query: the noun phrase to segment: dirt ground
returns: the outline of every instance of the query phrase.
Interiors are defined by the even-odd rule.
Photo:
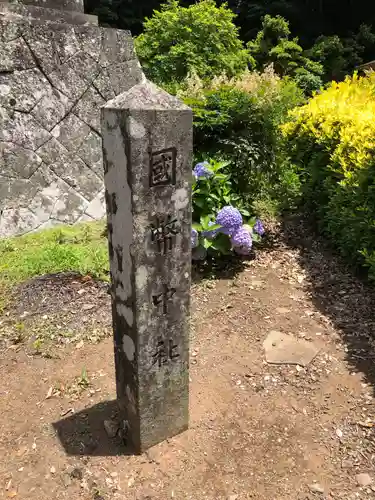
[[[102,422],[115,412],[115,383],[110,321],[109,298],[106,286],[78,276],[63,276],[36,281],[22,286],[0,323],[0,497],[28,500],[82,499],[93,500],[127,499],[142,500],[190,499],[199,500],[303,500],[324,499],[367,500],[375,498],[375,411],[374,403],[375,347],[374,291],[354,277],[322,250],[320,242],[308,237],[302,222],[292,221],[278,231],[268,248],[258,252],[256,261],[247,261],[238,273],[227,273],[219,279],[197,281],[193,288],[190,389],[190,427],[187,432],[153,448],[141,456],[128,455],[116,440],[108,438]],[[310,341],[320,349],[318,356],[306,368],[288,365],[267,365],[262,341],[273,329]]]

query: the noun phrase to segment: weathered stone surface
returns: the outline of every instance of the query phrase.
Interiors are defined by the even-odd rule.
[[[86,199],[90,201],[98,192],[102,186],[102,182],[100,178],[86,166],[82,160],[75,156],[69,155],[71,156],[62,157],[50,166],[51,170],[79,193]]]
[[[3,238],[8,237],[13,235],[22,234],[33,230],[38,227],[38,221],[36,217],[29,209],[21,207],[16,208],[5,208],[2,213],[0,217],[0,237]]]
[[[56,67],[53,72],[49,73],[48,77],[52,84],[56,88],[72,100],[76,100],[82,97],[86,90],[88,86],[87,82],[77,75],[75,71],[71,68],[69,62],[64,64]]]
[[[53,163],[59,158],[64,155],[68,155],[69,153],[68,149],[63,146],[58,140],[51,136],[51,138],[39,148],[38,148],[36,152],[41,159],[47,164]]]
[[[81,12],[64,10],[75,5],[73,0],[28,0],[26,5],[18,3],[0,3],[0,170],[2,177],[1,207],[7,218],[3,217],[2,236],[33,230],[64,222],[69,223],[103,216],[103,198],[102,194],[104,173],[100,132],[100,107],[107,101],[143,78],[142,70],[135,63],[133,43],[129,33],[80,24],[96,22],[95,16],[86,16]]]
[[[99,61],[101,49],[101,43],[102,31],[92,26],[75,26],[74,28],[75,34],[82,50],[88,55],[96,61]]]
[[[51,131],[52,136],[56,139],[62,144],[71,152],[75,152],[80,146],[90,131],[89,125],[87,125],[75,115],[76,114],[71,113]]]
[[[191,249],[190,245],[191,223],[191,190],[192,114],[190,109],[147,81],[135,87],[108,103],[102,110],[102,127],[112,286],[117,394],[122,414],[120,418],[129,424],[129,437],[138,451],[142,451],[153,445],[186,429],[188,424],[188,357]]]
[[[106,102],[98,93],[93,87],[90,87],[78,102],[73,111],[81,120],[87,124],[93,129],[99,133],[100,129],[100,109]]]
[[[307,366],[315,357],[319,353],[319,349],[313,343],[276,331],[271,331],[263,343],[266,356],[266,361],[271,364],[290,364],[294,365]]]
[[[32,116],[47,130],[50,131],[66,116],[73,106],[73,102],[60,92],[57,89],[51,88],[40,100],[36,105],[31,112]]]
[[[80,24],[84,25],[89,24],[98,25],[98,20],[97,16],[87,15],[80,12],[72,12],[29,5],[6,3],[2,2],[0,5],[0,18],[9,22],[15,22],[25,20],[41,20],[72,24]]]
[[[39,224],[45,223],[50,219],[52,211],[57,199],[61,195],[61,191],[59,188],[58,183],[52,183],[47,187],[43,188],[42,190],[37,193],[30,203],[29,208],[33,213],[38,221]]]
[[[102,151],[102,141],[100,136],[94,131],[90,131],[88,135],[84,139],[79,148],[78,153],[79,157],[91,168],[97,173],[96,168],[97,164],[100,163],[100,170],[101,174],[100,177],[103,178]]]
[[[27,149],[34,151],[43,144],[52,136],[40,125],[36,121],[31,115],[17,112],[10,113],[4,108],[0,107],[0,141],[7,142],[11,142]]]
[[[68,224],[74,224],[85,211],[89,203],[71,188],[63,194],[62,195],[55,204],[52,212],[50,217],[57,221]]]
[[[78,75],[89,85],[97,78],[101,70],[99,63],[89,55],[84,52],[80,50],[73,57],[69,59],[69,65],[75,72]]]
[[[106,214],[105,195],[104,189],[97,194],[97,195],[90,203],[87,207],[85,212],[85,216],[86,215],[95,220],[98,220],[104,218]]]
[[[56,200],[65,200],[65,196],[69,195],[70,190],[69,186],[50,170],[49,175],[49,180],[48,185],[44,186],[41,190],[36,193],[29,206],[29,208],[35,215],[39,223],[39,224],[47,222],[52,217],[52,213],[56,203]]]
[[[59,9],[65,11],[71,11],[84,12],[84,4],[83,0],[22,0],[23,3],[33,5],[54,9]]]
[[[21,28],[22,27],[17,24],[9,23],[5,21],[3,21],[0,17],[0,40],[4,42],[9,42],[16,39],[20,37],[22,32]],[[5,47],[4,46],[0,46],[0,51],[4,51]]]
[[[42,163],[40,167],[34,172],[30,178],[31,183],[32,182],[41,188],[47,187],[52,183],[56,181],[57,176],[50,170],[49,166],[43,163]]]
[[[122,31],[114,29],[106,29],[102,31],[102,38],[100,60],[101,65],[105,67],[127,61],[135,58],[134,46],[132,37],[130,31]]]
[[[32,68],[36,66],[36,64],[31,52],[25,42],[22,38],[17,38],[8,42],[0,44],[0,72],[3,72],[19,70],[24,70]],[[2,28],[2,24],[0,24],[0,29]]]
[[[42,97],[46,93],[51,89],[50,84],[39,70],[38,68],[28,69],[30,70],[17,71],[7,74],[0,74],[0,105],[8,109],[13,109],[17,111],[29,112]]]
[[[61,25],[59,30],[54,24],[52,30],[53,36],[52,43],[53,49],[57,56],[59,61],[59,64],[63,65],[71,58],[80,51],[80,45],[75,33],[74,27],[72,26]]]
[[[28,29],[24,26],[23,31],[23,37],[26,41],[28,46],[32,51],[34,61],[37,60],[39,66],[46,76],[47,75],[52,72],[61,64],[53,42],[54,40],[54,31],[52,27],[47,24],[35,25]]]
[[[143,73],[139,63],[137,60],[134,59],[129,61],[113,65],[108,68],[108,72],[110,81],[115,95],[125,92],[135,85],[142,82],[143,77]]]
[[[10,178],[15,178],[19,177],[27,180],[38,168],[42,161],[41,157],[32,151],[23,148],[15,144],[9,143],[0,143],[0,161],[2,174]]]
[[[26,179],[8,179],[0,175],[0,198],[2,207],[6,206],[8,208],[16,208],[20,206],[27,206],[29,202],[35,195],[38,189],[36,185]]]
[[[94,87],[106,101],[113,99],[116,95],[113,89],[108,73],[107,69],[103,68],[99,75],[95,79],[93,82]]]

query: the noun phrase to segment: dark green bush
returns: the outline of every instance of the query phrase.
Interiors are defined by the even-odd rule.
[[[194,144],[197,154],[220,157],[230,160],[231,178],[237,192],[241,194],[249,206],[256,207],[260,200],[273,207],[271,211],[292,207],[299,194],[299,178],[285,157],[279,125],[286,117],[288,110],[302,102],[302,93],[293,81],[276,79],[272,85],[266,85],[264,81],[248,89],[246,85],[241,86],[226,82],[215,88],[203,89],[200,95],[193,97],[185,97],[185,103],[194,109]]]

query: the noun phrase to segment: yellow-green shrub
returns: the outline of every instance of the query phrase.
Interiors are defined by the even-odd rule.
[[[364,264],[370,266],[370,274],[375,275],[375,83],[375,74],[371,73],[364,77],[353,76],[340,83],[333,82],[326,90],[314,96],[307,105],[293,110],[288,121],[282,128],[290,149],[292,160],[298,167],[303,184],[305,199],[309,208],[316,214],[322,231],[329,236],[344,256],[356,263]]]

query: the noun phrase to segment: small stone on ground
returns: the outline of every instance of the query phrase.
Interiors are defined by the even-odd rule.
[[[281,332],[273,330],[268,335],[263,344],[265,351],[267,364],[288,364],[306,366],[314,359],[319,352],[319,350],[313,343],[300,339],[295,338],[294,336],[285,334]]]

